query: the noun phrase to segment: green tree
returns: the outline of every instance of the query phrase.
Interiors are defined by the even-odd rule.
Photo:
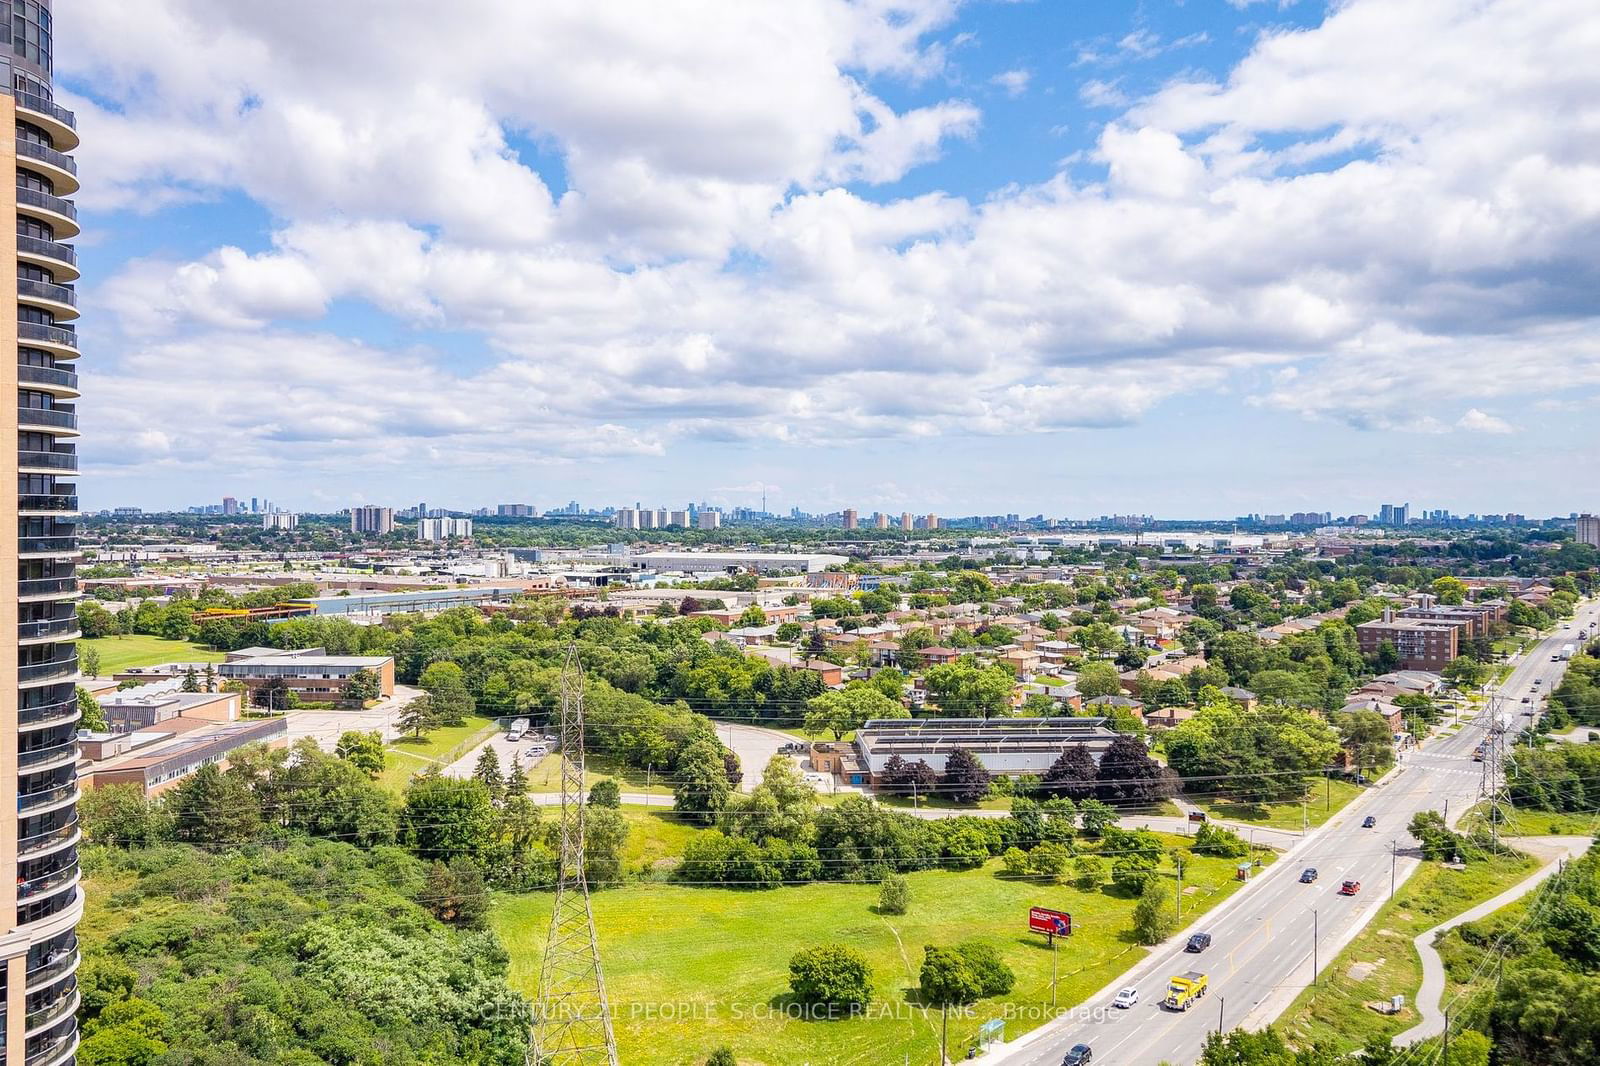
[[[979,977],[973,973],[965,958],[958,951],[927,945],[924,950],[924,958],[919,974],[919,997],[923,1005],[939,1008],[942,1012],[941,1027],[941,1062],[948,1062],[948,1012],[951,1007],[961,1007],[977,1002],[983,992]]]
[[[871,999],[871,970],[864,956],[854,948],[835,943],[804,949],[794,954],[789,961],[791,995],[795,1001],[808,1007],[825,1009],[829,1017],[839,1010],[852,1011],[868,1004]]]
[[[232,773],[224,774],[213,764],[206,764],[171,791],[167,803],[175,814],[175,834],[178,840],[203,845],[238,845],[252,839],[261,828],[261,812],[258,800],[248,787]]]
[[[519,757],[514,755],[507,773],[505,785],[505,792],[508,797],[521,797],[527,793],[529,784],[527,776]]]
[[[396,727],[403,733],[410,733],[414,739],[421,740],[424,735],[439,726],[440,722],[434,708],[432,697],[424,692],[409,701],[400,709],[395,721]]]
[[[674,809],[708,825],[713,823],[720,812],[727,806],[731,790],[724,763],[722,746],[713,738],[701,736],[690,744],[680,756],[675,770]]]
[[[183,693],[198,693],[200,690],[200,683],[199,678],[195,670],[192,666],[185,669],[180,688]]]
[[[470,778],[462,779],[445,776],[435,769],[411,779],[405,791],[400,820],[402,838],[412,851],[424,860],[448,863],[460,857],[477,859],[485,854],[493,840],[495,817],[489,793],[482,782]]]
[[[1468,588],[1464,582],[1455,576],[1443,576],[1434,580],[1431,585],[1432,593],[1439,603],[1445,605],[1460,605],[1465,602],[1468,592]]]
[[[842,689],[831,690],[808,701],[804,723],[807,733],[831,732],[836,740],[872,719],[910,718],[909,711],[897,700],[891,699],[875,686],[867,682],[853,681]]]
[[[498,755],[492,745],[486,744],[476,762],[471,776],[484,786],[493,802],[503,799],[505,785]]]
[[[1069,744],[1046,771],[1041,780],[1041,789],[1053,796],[1063,796],[1075,801],[1085,799],[1094,795],[1098,770],[1092,755],[1083,744]]]
[[[476,929],[486,926],[489,907],[488,893],[481,870],[472,860],[463,856],[455,858],[448,865],[437,861],[431,864],[420,900],[435,917],[442,921],[467,928]]]
[[[464,672],[455,662],[433,662],[421,673],[418,684],[428,696],[435,716],[440,724],[446,726],[456,726],[464,724],[467,715],[474,711],[474,700],[466,684]]]
[[[591,787],[589,797],[590,806],[611,808],[615,809],[620,807],[621,798],[620,786],[616,780],[609,778],[605,778],[594,783]]]
[[[80,716],[78,728],[95,732],[105,732],[108,728],[103,709],[98,700],[86,689],[78,685],[75,690]]]
[[[1015,973],[1004,961],[995,947],[983,941],[969,940],[958,945],[955,950],[965,962],[969,970],[978,981],[980,997],[985,998],[1009,993],[1015,985]]]
[[[727,1046],[722,1046],[713,1051],[706,1061],[705,1066],[737,1066],[737,1061],[732,1051]]]
[[[362,669],[353,674],[346,683],[343,693],[344,700],[352,704],[361,705],[379,698],[381,694],[381,680],[377,672],[369,669]]]
[[[1035,875],[1047,881],[1058,881],[1065,872],[1071,859],[1071,850],[1066,846],[1057,842],[1046,841],[1039,844],[1030,851],[1028,858],[1029,869]]]
[[[924,677],[927,690],[937,704],[939,714],[948,717],[990,718],[1008,713],[1011,693],[1015,685],[1015,675],[1003,666],[976,667],[964,662],[942,663],[929,669]]]
[[[880,886],[878,909],[881,914],[904,915],[909,908],[910,898],[909,882],[903,876],[891,875],[884,879]]]
[[[344,731],[335,746],[336,755],[375,779],[384,771],[386,758],[381,732]]]
[[[965,748],[953,748],[947,756],[945,767],[939,782],[939,788],[945,798],[956,804],[976,804],[988,793],[991,776],[978,759]]]
[[[1106,882],[1106,865],[1104,860],[1097,856],[1086,854],[1074,858],[1072,865],[1072,878],[1074,886],[1081,891],[1087,892],[1096,891]]]
[[[1386,765],[1392,760],[1394,739],[1388,720],[1372,710],[1356,710],[1339,715],[1336,720],[1341,745],[1350,755],[1358,767],[1377,767]]]
[[[1133,912],[1133,931],[1138,943],[1154,946],[1173,934],[1178,924],[1173,900],[1167,888],[1159,878],[1150,878],[1143,886]]]
[[[767,625],[767,615],[760,605],[752,603],[742,612],[735,624],[736,628],[761,627]]]
[[[79,644],[79,650],[80,668],[87,677],[98,677],[100,671],[101,663],[99,651],[94,647],[84,644]]]
[[[1090,662],[1083,665],[1078,675],[1077,686],[1079,693],[1085,700],[1104,696],[1116,696],[1121,694],[1122,686],[1120,677],[1114,665],[1103,662]]]

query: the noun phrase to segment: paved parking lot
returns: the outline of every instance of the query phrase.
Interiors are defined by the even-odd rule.
[[[288,739],[291,745],[303,737],[311,737],[326,751],[333,751],[341,734],[347,731],[380,731],[386,743],[395,739],[400,735],[394,724],[400,710],[421,692],[417,688],[397,685],[393,696],[370,709],[318,710],[296,710],[287,713]]]

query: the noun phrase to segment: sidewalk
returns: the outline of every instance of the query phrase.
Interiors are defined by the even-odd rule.
[[[1392,1038],[1393,1047],[1405,1047],[1440,1034],[1444,1028],[1444,1018],[1439,1006],[1445,987],[1446,976],[1442,960],[1432,945],[1439,936],[1458,926],[1480,919],[1520,899],[1557,872],[1563,859],[1580,857],[1594,843],[1590,837],[1546,837],[1508,838],[1506,843],[1549,856],[1546,864],[1530,877],[1498,895],[1416,936],[1413,940],[1423,965],[1423,980],[1414,1002],[1421,1019],[1417,1025]]]

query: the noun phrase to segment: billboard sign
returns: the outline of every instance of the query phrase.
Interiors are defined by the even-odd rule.
[[[1041,907],[1032,907],[1029,913],[1029,927],[1030,931],[1054,935],[1071,935],[1071,917],[1068,913]]]

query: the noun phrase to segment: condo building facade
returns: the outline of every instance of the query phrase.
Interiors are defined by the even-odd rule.
[[[0,1],[0,35],[6,66],[0,109],[15,132],[10,148],[15,192],[3,208],[15,219],[14,249],[0,258],[17,293],[16,314],[0,319],[19,355],[14,372],[17,500],[16,525],[0,534],[0,565],[17,576],[0,598],[0,626],[16,637],[0,642],[0,786],[13,797],[12,812],[0,819],[0,963],[5,1062],[42,1066],[72,1062],[77,1046],[77,926],[82,910],[78,863],[77,704],[76,537],[77,399],[77,261],[71,239],[80,232],[72,196],[79,186],[73,152],[79,142],[73,114],[52,101],[52,13],[48,1]]]

